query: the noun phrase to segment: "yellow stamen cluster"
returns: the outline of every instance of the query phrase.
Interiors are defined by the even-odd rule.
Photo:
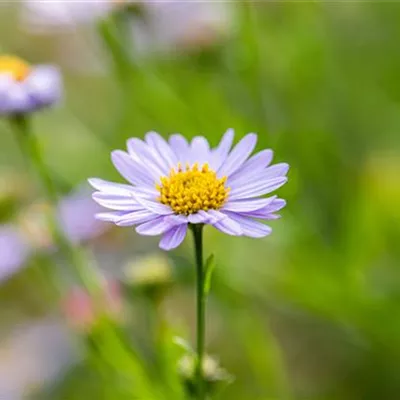
[[[11,75],[15,80],[19,81],[23,81],[29,74],[31,70],[29,64],[25,62],[21,59],[17,57],[5,55],[1,56],[0,54],[0,73],[7,73]]]
[[[218,178],[214,171],[210,170],[208,164],[204,164],[200,169],[197,163],[191,166],[187,164],[184,170],[179,163],[176,171],[173,167],[169,176],[161,178],[161,184],[156,186],[160,193],[159,201],[163,204],[170,206],[176,214],[182,214],[187,215],[195,213],[201,210],[219,209],[224,205],[229,193],[229,188],[225,187],[227,177]]]

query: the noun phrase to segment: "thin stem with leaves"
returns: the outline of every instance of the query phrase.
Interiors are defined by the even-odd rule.
[[[36,137],[31,130],[28,117],[24,115],[17,115],[12,118],[11,121],[24,158],[37,176],[42,186],[43,194],[50,206],[50,210],[46,214],[47,222],[55,242],[61,252],[68,262],[74,267],[79,279],[89,288],[93,287],[94,282],[88,275],[88,261],[82,249],[72,244],[64,232],[57,217],[58,197],[57,191],[50,173],[44,161],[41,150]]]
[[[202,364],[203,365],[205,341],[205,310],[206,296],[204,286],[205,277],[203,259],[203,227],[200,223],[196,225],[192,225],[192,228],[194,243],[196,266],[196,279],[197,295],[196,306],[197,324],[196,328],[197,338],[197,346],[196,373],[196,391],[198,400],[205,400],[205,390]]]

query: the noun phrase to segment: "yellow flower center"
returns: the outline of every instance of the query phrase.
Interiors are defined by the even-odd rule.
[[[163,204],[170,206],[175,213],[187,215],[195,213],[201,210],[220,209],[227,199],[230,189],[225,186],[227,177],[218,178],[214,171],[210,170],[208,164],[204,164],[200,169],[197,163],[192,166],[187,164],[184,170],[179,163],[176,171],[173,167],[169,175],[161,178],[161,184],[155,186],[160,193],[159,201]]]
[[[0,73],[7,73],[11,75],[14,79],[18,81],[22,81],[28,76],[30,72],[30,68],[29,64],[25,62],[21,59],[17,57],[5,55],[1,56],[0,54]]]

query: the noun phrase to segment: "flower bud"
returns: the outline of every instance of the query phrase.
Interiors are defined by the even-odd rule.
[[[155,297],[162,296],[167,289],[171,286],[173,281],[172,268],[168,259],[160,254],[152,254],[154,255],[145,256],[135,260],[128,262],[124,269],[124,283],[131,288],[150,297]]]
[[[205,384],[206,392],[211,394],[217,388],[218,384],[223,382],[230,383],[233,378],[226,370],[221,367],[219,362],[216,358],[206,355],[203,360],[202,370]],[[186,387],[190,395],[194,395],[196,392],[196,355],[192,353],[183,356],[178,363],[178,371],[185,384]]]

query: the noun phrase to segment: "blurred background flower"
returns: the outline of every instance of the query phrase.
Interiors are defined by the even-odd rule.
[[[11,225],[1,225],[0,228],[0,282],[16,272],[24,265],[31,251],[30,247],[17,228]]]
[[[4,55],[0,57],[0,115],[12,115],[28,113],[54,104],[59,101],[61,97],[62,87],[61,77],[57,68],[50,65],[42,65],[32,66],[21,59],[13,56]]]

